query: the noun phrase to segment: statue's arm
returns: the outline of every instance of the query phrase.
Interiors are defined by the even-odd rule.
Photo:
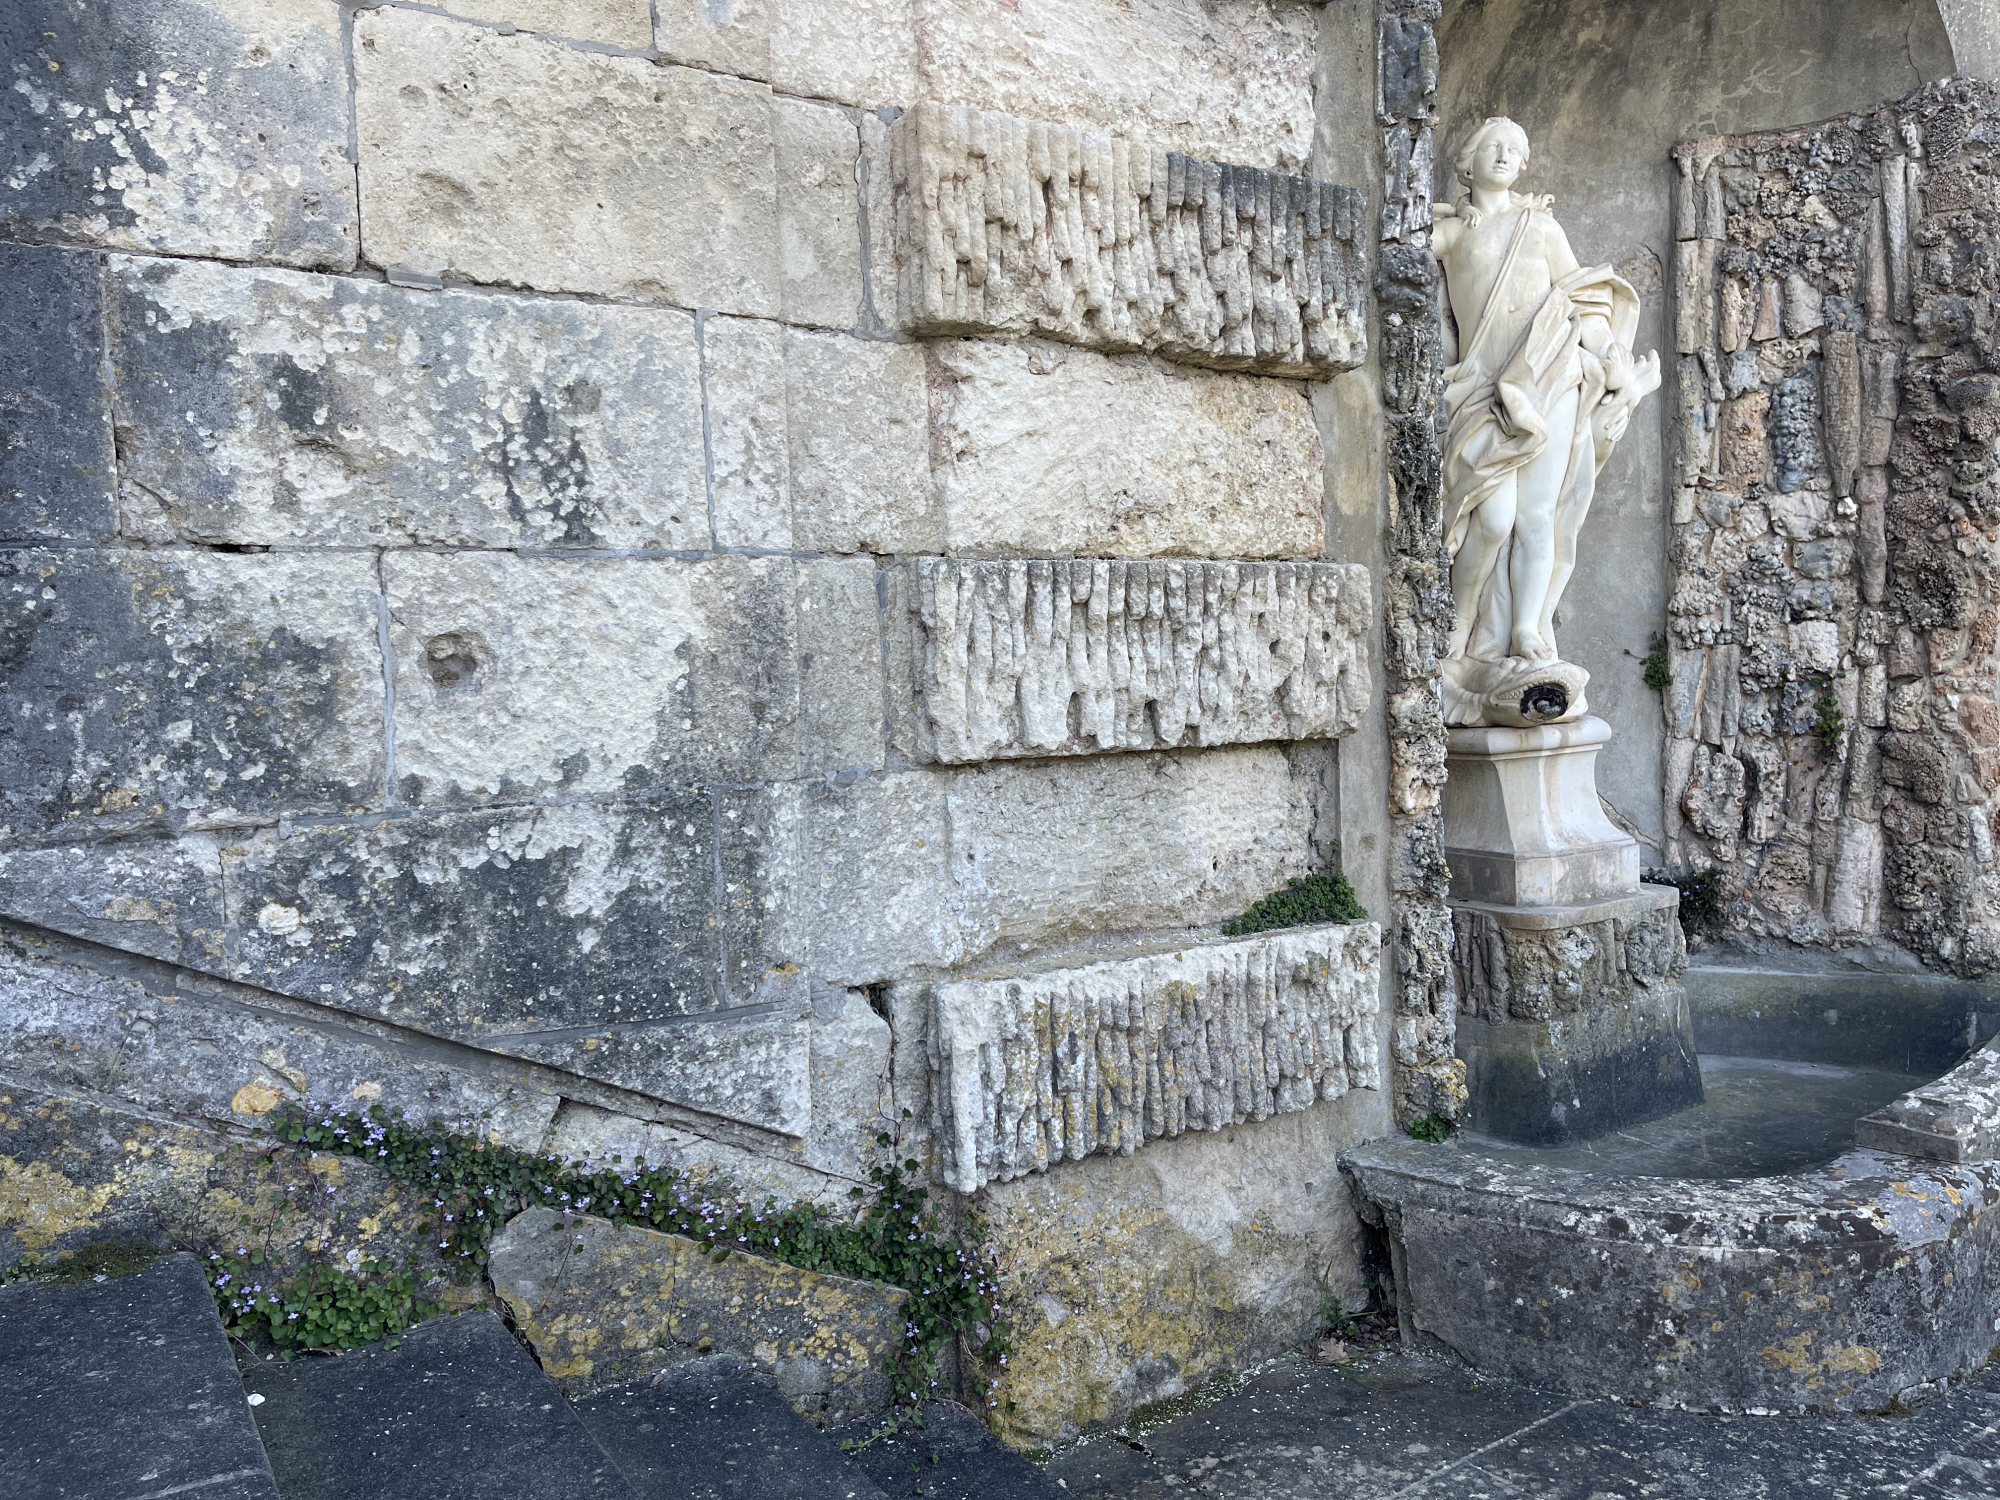
[[[1560,224],[1551,216],[1544,214],[1547,266],[1551,282],[1559,282],[1579,269],[1580,264]],[[1603,358],[1614,342],[1608,319],[1599,314],[1589,313],[1582,319],[1579,334],[1582,347]]]

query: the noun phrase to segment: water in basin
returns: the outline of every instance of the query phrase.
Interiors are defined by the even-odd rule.
[[[1780,1175],[1823,1164],[1853,1147],[1855,1120],[1930,1080],[1933,1075],[1805,1062],[1704,1054],[1699,1059],[1707,1099],[1702,1104],[1663,1119],[1622,1129],[1587,1143],[1549,1147],[1522,1146],[1470,1131],[1463,1138],[1469,1147],[1508,1162],[1626,1175],[1732,1178]]]

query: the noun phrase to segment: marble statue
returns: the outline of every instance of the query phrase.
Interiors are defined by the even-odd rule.
[[[1514,121],[1496,116],[1475,129],[1456,162],[1467,200],[1436,207],[1433,249],[1444,271],[1448,301],[1444,521],[1457,617],[1443,669],[1448,724],[1525,727],[1571,721],[1585,714],[1585,670],[1559,657],[1552,620],[1575,565],[1576,541],[1594,495],[1596,479],[1639,401],[1661,384],[1658,354],[1635,357],[1630,348],[1640,312],[1636,290],[1608,266],[1580,267],[1547,198],[1511,191],[1531,159],[1528,138]]]

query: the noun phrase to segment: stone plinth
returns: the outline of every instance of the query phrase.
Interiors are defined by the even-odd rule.
[[[1471,1124],[1478,1129],[1513,1140],[1544,1144],[1592,1139],[1624,1126],[1664,1116],[1701,1102],[1704,1094],[1683,981],[1688,956],[1677,916],[1678,892],[1669,887],[1640,886],[1631,894],[1581,906],[1531,908],[1478,903],[1454,903],[1454,959],[1460,1006],[1456,1052],[1466,1062]]]
[[[1638,844],[1609,821],[1599,800],[1594,782],[1596,754],[1612,733],[1602,719],[1588,716],[1573,722],[1524,729],[1492,727],[1455,729],[1449,733],[1443,813],[1451,899],[1533,907],[1573,905],[1638,889]]]
[[[1573,722],[1525,729],[1485,727],[1453,730],[1449,737],[1443,813],[1454,922],[1454,970],[1460,1005],[1456,1055],[1466,1063],[1470,1121],[1475,1128],[1514,1140],[1545,1144],[1587,1139],[1699,1103],[1703,1092],[1684,987],[1687,949],[1677,920],[1678,892],[1638,883],[1638,844],[1608,820],[1594,786],[1595,757],[1612,732],[1602,719],[1586,717]]]

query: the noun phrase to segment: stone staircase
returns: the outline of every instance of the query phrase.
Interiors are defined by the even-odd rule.
[[[1062,1493],[1039,1469],[1000,1444],[970,1412],[932,1402],[915,1424],[847,1452],[841,1438],[866,1439],[867,1425],[821,1433],[799,1418],[768,1383],[725,1354],[674,1367],[656,1381],[568,1402],[497,1316],[483,1309],[422,1324],[395,1341],[342,1355],[258,1364],[241,1373],[195,1258],[178,1253],[126,1277],[74,1286],[24,1285],[0,1289],[0,1496],[17,1500],[501,1500],[893,1500],[1047,1500]]]

